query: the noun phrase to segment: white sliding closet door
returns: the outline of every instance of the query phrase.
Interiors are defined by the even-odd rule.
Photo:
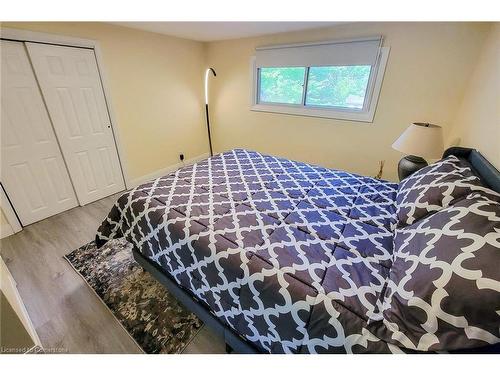
[[[26,43],[27,48],[53,123],[79,202],[83,205],[125,189],[117,151],[94,53],[91,49],[34,43]]]
[[[1,41],[1,181],[23,225],[27,225],[76,206],[77,200],[46,109],[23,43],[19,42]]]

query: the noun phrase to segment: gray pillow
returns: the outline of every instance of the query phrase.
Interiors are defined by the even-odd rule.
[[[465,349],[484,346],[500,342],[500,204],[479,193],[473,193],[449,207],[431,215],[412,225],[396,230],[394,240],[394,261],[379,305],[380,309],[370,321],[369,328],[376,336],[386,341],[414,350],[431,351]]]
[[[474,191],[481,191],[490,190],[483,187],[480,178],[476,176],[467,162],[459,159],[452,155],[426,167],[418,171],[402,181],[399,186],[396,198],[396,212],[399,227],[411,224],[421,219],[427,215],[447,207],[454,202],[463,198]]]

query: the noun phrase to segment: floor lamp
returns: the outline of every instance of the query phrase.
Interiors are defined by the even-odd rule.
[[[208,90],[208,80],[210,72],[212,72],[214,77],[216,76],[216,72],[213,68],[209,68],[206,70],[205,77],[205,99],[206,119],[207,127],[209,144],[210,148],[210,156],[213,156],[213,152],[211,138],[210,126],[209,111]]]

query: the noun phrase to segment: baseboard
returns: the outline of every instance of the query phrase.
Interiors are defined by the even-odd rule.
[[[182,167],[187,166],[208,158],[210,153],[204,153],[193,158],[187,159],[183,162],[181,162],[153,172],[135,179],[131,179],[127,184],[127,188],[130,189],[138,186],[149,181],[165,175],[173,172]]]

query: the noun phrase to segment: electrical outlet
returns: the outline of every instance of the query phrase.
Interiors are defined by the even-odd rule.
[[[180,153],[179,156],[180,161],[184,161],[184,154],[182,153]]]

